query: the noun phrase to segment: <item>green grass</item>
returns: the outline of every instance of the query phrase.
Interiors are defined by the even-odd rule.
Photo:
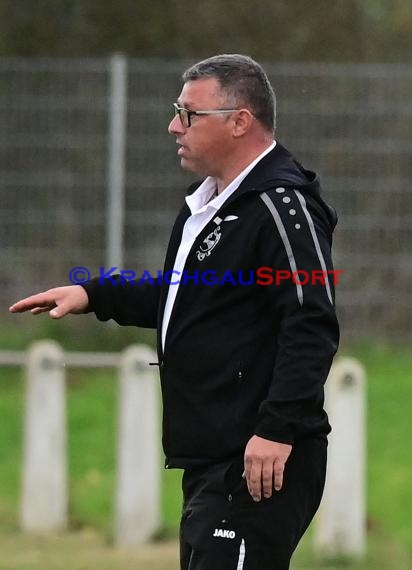
[[[70,491],[70,529],[76,533],[38,543],[17,534],[22,446],[22,430],[24,399],[24,381],[20,370],[2,367],[0,371],[0,536],[0,570],[49,570],[85,568],[112,568],[117,570],[163,568],[173,569],[175,545],[168,550],[169,563],[162,567],[161,554],[158,561],[140,563],[136,557],[135,567],[119,554],[107,555],[107,545],[111,544],[115,479],[116,403],[117,386],[115,373],[80,370],[70,371],[68,375],[68,404]],[[412,433],[409,410],[412,399],[412,353],[406,348],[379,345],[364,345],[345,349],[340,353],[358,357],[366,367],[368,378],[368,497],[369,553],[363,562],[347,564],[342,560],[323,565],[313,556],[308,537],[297,553],[294,570],[349,568],[353,570],[406,570],[411,565],[412,539],[412,459],[410,447]],[[163,536],[176,536],[180,510],[180,471],[163,471],[163,503],[164,521]],[[121,349],[133,340],[130,329],[114,342],[109,341],[120,329],[111,328],[110,333],[85,344],[90,349]],[[74,545],[79,554],[79,560],[66,565],[55,562],[41,565],[35,557],[39,548],[50,561]],[[27,338],[7,332],[0,333],[0,340],[3,348],[27,347]],[[73,335],[59,332],[58,337],[65,340],[66,347],[79,349],[82,345],[73,328]],[[88,563],[90,550],[96,553],[96,562]],[[80,339],[87,335],[82,330]],[[22,549],[27,555],[23,561]]]
[[[0,368],[0,416],[1,420],[0,439],[0,527],[7,529],[16,528],[17,520],[16,508],[19,496],[22,435],[23,403],[23,386],[20,372],[14,369]]]
[[[67,376],[67,387],[68,457],[69,469],[70,501],[69,505],[70,525],[71,529],[95,528],[110,537],[113,519],[115,485],[117,390],[116,373],[111,371],[70,370]],[[18,525],[18,504],[20,492],[24,404],[24,376],[18,369],[2,367],[0,371],[0,414],[2,427],[0,431],[0,529],[16,529]],[[163,494],[162,501],[164,516],[164,527],[161,533],[165,535],[175,535],[181,507],[181,497],[180,490],[181,472],[177,470],[162,470],[163,484]]]
[[[72,528],[90,526],[106,530],[110,528],[111,521],[108,515],[112,510],[115,480],[116,406],[116,382],[114,374],[109,372],[101,372],[97,374],[88,370],[78,370],[70,372],[67,407],[68,415],[70,483],[70,519]],[[106,518],[102,519],[102,513],[106,513]]]
[[[412,351],[393,346],[377,345],[366,347],[359,347],[344,351],[358,358],[366,367],[368,382],[368,459],[367,470],[369,526],[380,525],[395,534],[412,550],[412,456],[411,452],[412,428],[410,409],[412,398]]]

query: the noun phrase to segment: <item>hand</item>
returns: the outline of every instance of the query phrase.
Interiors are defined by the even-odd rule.
[[[80,285],[74,285],[55,288],[49,290],[23,299],[12,305],[8,310],[13,313],[20,313],[30,310],[34,315],[49,311],[49,315],[55,319],[61,318],[70,313],[75,314],[85,313],[89,302],[87,292]]]
[[[282,488],[284,468],[292,449],[292,445],[275,442],[254,435],[249,441],[246,447],[244,456],[245,470],[243,475],[246,479],[249,492],[254,500],[257,502],[261,500],[263,488],[263,497],[268,498],[272,496],[273,486],[277,492]]]

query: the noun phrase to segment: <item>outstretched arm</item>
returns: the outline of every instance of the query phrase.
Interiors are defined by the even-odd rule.
[[[53,288],[46,291],[23,299],[12,305],[9,309],[11,313],[22,313],[30,310],[32,314],[36,315],[48,311],[50,316],[55,319],[61,318],[68,314],[80,314],[86,312],[89,302],[88,296],[83,287],[76,285]]]
[[[157,313],[160,290],[160,286],[157,282],[153,285],[146,283],[139,285],[135,282],[129,281],[122,284],[119,276],[114,276],[110,279],[105,279],[102,283],[99,278],[92,279],[87,285],[76,285],[59,287],[22,299],[8,309],[13,313],[21,313],[30,310],[32,314],[39,314],[48,311],[50,316],[55,319],[61,318],[68,314],[77,314],[94,312],[98,319],[103,321],[114,319],[119,325],[131,325],[149,328],[157,328]]]

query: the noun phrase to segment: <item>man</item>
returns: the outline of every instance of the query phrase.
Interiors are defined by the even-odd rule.
[[[167,468],[184,468],[183,483],[184,501],[180,533],[182,570],[287,570],[293,552],[318,508],[324,486],[327,438],[330,428],[323,406],[323,387],[338,345],[338,327],[335,314],[330,240],[337,219],[333,210],[321,199],[318,177],[301,166],[284,147],[274,140],[275,96],[263,69],[249,57],[238,55],[219,55],[198,63],[186,71],[169,132],[175,136],[182,167],[206,178],[193,186],[174,225],[166,257],[163,283],[122,283],[120,279],[93,280],[87,285],[56,288],[25,299],[10,308],[13,313],[30,309],[35,314],[47,311],[56,319],[68,313],[94,312],[99,320],[115,319],[119,324],[157,328],[159,362],[164,406],[163,441]]]

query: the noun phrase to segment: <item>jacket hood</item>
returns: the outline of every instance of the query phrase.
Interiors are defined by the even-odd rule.
[[[330,223],[332,229],[336,226],[337,220],[337,215],[335,209],[325,202],[321,196],[321,187],[319,177],[315,172],[305,169],[293,156],[287,149],[277,142],[275,148],[263,158],[242,182],[237,190],[232,196],[233,198],[247,192],[252,191],[263,192],[278,186],[292,187],[298,189],[304,194],[308,194],[312,196],[325,213]]]
[[[304,194],[308,194],[313,197],[327,217],[333,231],[337,223],[337,214],[334,208],[325,202],[321,196],[321,188],[319,178],[315,172],[305,169],[293,156],[290,152],[277,141],[275,148],[264,157],[243,180],[237,189],[228,199],[225,203],[225,207],[244,194],[251,192],[257,192],[261,193],[280,186],[291,187],[298,189]],[[200,185],[202,181],[197,181],[188,188],[188,194],[192,193]]]

